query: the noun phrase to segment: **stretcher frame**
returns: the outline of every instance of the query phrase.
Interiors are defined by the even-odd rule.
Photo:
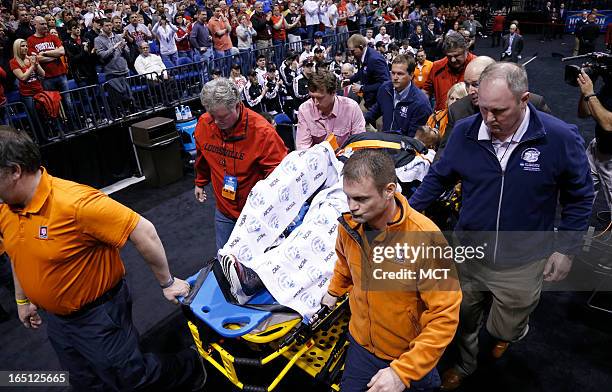
[[[347,345],[348,322],[350,317],[347,297],[343,297],[332,311],[316,313],[322,317],[308,325],[303,323],[299,315],[294,319],[274,325],[260,332],[246,334],[237,339],[224,338],[198,318],[188,305],[181,305],[197,350],[202,357],[240,390],[254,392],[268,392],[274,390],[294,366],[300,368],[322,385],[327,386],[330,390],[339,391],[339,377],[344,367],[344,357]],[[262,368],[281,356],[287,360],[286,364],[267,386],[244,383],[240,377],[237,367],[242,366]],[[248,344],[261,346],[269,353],[259,358],[247,358],[234,355],[224,345],[230,340],[242,340]]]

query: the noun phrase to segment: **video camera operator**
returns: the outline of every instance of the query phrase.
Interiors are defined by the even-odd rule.
[[[597,94],[594,91],[594,82],[582,68],[577,78],[577,82],[581,92],[578,108],[578,116],[581,118],[593,117],[596,122],[595,137],[591,142],[587,148],[587,155],[595,188],[595,200],[599,190],[603,191],[608,208],[612,210],[612,75],[607,72],[603,76],[603,86]]]

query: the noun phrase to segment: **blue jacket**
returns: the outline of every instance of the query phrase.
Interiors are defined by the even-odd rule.
[[[360,67],[358,71],[351,79],[351,83],[359,83],[362,87],[364,95],[365,106],[369,108],[375,104],[377,92],[383,83],[390,80],[390,75],[387,62],[381,54],[373,48],[367,47],[364,62]]]
[[[383,83],[377,94],[375,103],[365,115],[365,120],[373,125],[382,114],[383,118],[383,132],[389,132],[400,133],[406,136],[414,137],[417,126],[425,125],[432,112],[432,109],[428,99],[424,93],[412,83],[409,88],[407,97],[400,101],[394,108],[394,89],[392,81]]]
[[[488,253],[493,262],[516,265],[548,257],[554,250],[566,254],[573,254],[576,247],[580,247],[581,231],[586,230],[591,213],[593,198],[593,187],[583,141],[575,125],[570,125],[548,114],[537,111],[533,105],[529,104],[531,114],[528,128],[520,143],[511,153],[504,174],[489,140],[478,141],[478,133],[482,118],[480,114],[473,115],[456,123],[454,131],[440,160],[432,165],[426,177],[410,200],[410,205],[421,212],[443,193],[461,179],[462,189],[462,206],[455,231],[475,231],[493,233],[487,246]],[[553,237],[557,200],[562,207],[557,236]]]

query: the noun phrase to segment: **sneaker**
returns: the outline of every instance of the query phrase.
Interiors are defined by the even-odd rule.
[[[251,299],[256,292],[253,287],[254,285],[250,283],[256,279],[259,280],[256,273],[250,269],[241,265],[233,255],[226,255],[221,257],[220,264],[224,274],[230,286],[230,292],[239,304],[245,304]]]

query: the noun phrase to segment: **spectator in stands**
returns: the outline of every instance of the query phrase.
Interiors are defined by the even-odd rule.
[[[140,23],[140,15],[136,13],[132,13],[129,18],[130,23],[124,28],[137,46],[142,40],[150,41],[154,38],[149,28],[142,23]]]
[[[87,11],[83,16],[84,24],[86,28],[92,27],[92,23],[95,18],[102,19],[106,18],[104,14],[101,10],[97,9],[95,2],[91,1],[87,3]]]
[[[22,39],[27,40],[27,38],[35,33],[35,28],[31,24],[31,17],[29,13],[25,9],[18,12],[18,25],[14,33],[15,39]]]
[[[303,41],[302,44],[303,50],[299,57],[299,63],[302,64],[306,61],[308,60],[312,61],[314,54],[312,47],[312,45],[310,41]]]
[[[258,113],[264,112],[263,104],[262,102],[267,92],[267,84],[263,83],[264,84],[260,83],[260,79],[258,74],[254,69],[248,73],[248,80],[243,90],[243,94],[242,99],[246,104],[248,108]]]
[[[148,27],[152,27],[153,25],[152,19],[153,17],[153,13],[148,2],[144,2],[142,4],[141,2],[139,14],[142,16],[143,20],[143,24],[147,26]]]
[[[271,19],[272,33],[272,43],[275,47],[274,54],[275,62],[279,63],[285,58],[285,54],[286,31],[287,27],[285,17],[282,15],[280,5],[276,3],[273,8]]]
[[[410,46],[416,49],[422,48],[424,44],[424,36],[423,34],[421,25],[417,25],[413,34],[410,35],[409,42]]]
[[[213,57],[212,48],[212,43],[209,30],[206,23],[207,19],[206,12],[205,10],[199,10],[197,16],[196,22],[192,24],[192,29],[190,35],[190,43],[195,52],[200,56],[202,61],[206,64],[210,63]],[[208,79],[207,68],[205,65],[203,69],[205,80]]]
[[[33,97],[37,94],[43,91],[43,86],[41,82],[45,75],[45,71],[40,64],[36,55],[29,55],[28,43],[23,39],[18,38],[13,44],[13,49],[14,57],[9,62],[11,70],[18,80],[18,86],[21,99],[28,111],[31,118],[36,119],[36,111],[35,102]]]
[[[254,7],[255,11],[251,18],[252,25],[256,32],[256,48],[259,54],[265,54],[267,62],[271,62],[272,58],[272,49],[270,48],[272,45],[272,37],[270,32],[270,28],[272,23],[271,19],[272,15],[271,12],[265,14],[263,8],[263,3],[257,0]]]
[[[274,64],[270,64],[267,68],[266,80],[265,81],[266,93],[262,101],[263,107],[266,112],[273,116],[279,114],[283,111],[282,104],[283,98],[286,96],[287,92],[282,79],[278,73]]]
[[[386,28],[385,26],[381,26],[379,30],[379,32],[374,39],[374,44],[379,43],[377,42],[382,42],[385,46],[389,44],[392,40],[391,36],[387,33]]]
[[[122,35],[117,35],[112,32],[112,22],[106,18],[102,23],[102,33],[95,38],[95,50],[102,65],[106,80],[127,76],[129,72],[128,64],[126,58],[129,58],[130,54],[126,41]]]
[[[193,61],[193,52],[189,40],[189,36],[191,29],[191,25],[186,23],[185,17],[181,14],[177,14],[174,18],[174,22],[177,29],[175,40],[177,48],[177,53],[179,58],[188,58]]]
[[[149,43],[142,40],[139,46],[141,54],[136,58],[134,66],[138,74],[141,75],[153,73],[157,75],[149,75],[146,77],[152,80],[157,80],[165,75],[166,66],[161,57],[155,54],[150,53],[150,48]]]
[[[241,66],[238,64],[233,64],[230,73],[230,81],[232,81],[237,87],[241,97],[243,96],[243,91],[247,83],[247,79],[241,73]]]
[[[101,34],[102,20],[97,18],[92,21],[92,23],[91,28],[86,29],[84,36],[84,37],[89,43],[89,47],[93,48],[94,46],[95,39],[97,36]]]
[[[423,32],[423,40],[422,44],[427,56],[433,60],[437,59],[438,55],[438,48],[439,44],[442,40],[442,36],[435,34],[435,25],[433,21],[429,21],[426,27]]]
[[[72,77],[79,87],[97,84],[98,80],[96,69],[96,61],[97,59],[95,49],[91,43],[81,37],[81,26],[76,20],[72,20],[65,25],[70,34],[68,38],[64,41],[64,44]]]
[[[298,109],[302,104],[308,100],[309,96],[309,82],[314,72],[314,63],[310,60],[306,60],[302,65],[301,73],[293,80],[293,90],[295,97],[295,104]]]
[[[323,45],[323,41],[324,33],[320,31],[316,31],[314,35],[314,43],[312,47],[313,52],[314,54],[315,49],[320,48],[325,53],[327,53],[326,47]]]
[[[505,35],[502,40],[502,49],[504,50],[501,55],[501,61],[508,61],[517,63],[520,55],[523,49],[523,45],[524,45],[522,36],[517,33],[516,34],[517,26],[512,23],[509,28],[509,34]]]
[[[306,39],[312,42],[314,35],[314,33],[318,30],[318,26],[320,22],[319,17],[319,3],[314,0],[306,0],[303,4],[303,9],[305,17],[306,27]]]
[[[175,39],[178,28],[168,21],[165,16],[161,16],[159,22],[154,25],[152,31],[155,35],[160,45],[160,50],[161,58],[164,62],[175,66],[178,65],[178,50]]]
[[[290,11],[285,15],[286,23],[286,27],[287,39],[289,43],[297,43],[301,41],[301,37],[298,30],[299,30],[301,23],[301,16],[299,12],[297,4],[294,2],[290,2],[288,10]],[[295,50],[299,50],[299,47],[294,47]]]
[[[120,16],[113,16],[111,18],[113,25],[113,30],[112,28],[113,33],[118,34],[120,35],[124,33],[124,29],[123,22]]]
[[[326,70],[322,70],[313,74],[309,81],[308,87],[310,99],[300,105],[298,112],[298,121],[296,137],[296,150],[305,149],[323,141],[332,134],[336,136],[338,145],[342,145],[351,135],[365,132],[365,122],[363,114],[358,104],[353,100],[347,97],[337,96],[336,92],[339,87],[338,79],[333,73]]]
[[[447,93],[451,86],[457,82],[463,81],[464,72],[467,64],[477,56],[467,51],[468,44],[463,36],[459,33],[449,32],[444,39],[443,46],[443,51],[446,57],[434,62],[425,86],[425,92],[430,96],[435,97],[435,110],[440,110],[446,107]]]
[[[206,373],[198,353],[190,349],[165,358],[149,353],[143,353],[139,347],[139,334],[132,320],[130,291],[124,279],[125,267],[119,251],[129,239],[154,274],[154,287],[160,284],[163,296],[169,301],[178,304],[177,298],[189,294],[189,284],[171,274],[163,246],[152,223],[96,189],[51,176],[43,166],[40,150],[25,132],[5,126],[0,129],[2,184],[0,197],[5,203],[0,208],[1,233],[36,233],[41,235],[4,235],[3,245],[11,257],[18,316],[23,327],[37,329],[44,323],[38,310],[43,309],[48,339],[60,359],[62,369],[71,374],[69,380],[74,390],[170,390],[175,388],[182,390],[201,389],[206,379]],[[48,235],[54,246],[43,245],[39,242]],[[68,248],[71,253],[70,258],[65,254]]]
[[[256,32],[252,26],[251,22],[248,16],[244,14],[239,16],[239,24],[236,29],[236,31],[238,42],[237,46],[241,55],[240,60],[241,58],[242,71],[245,75],[248,73],[251,67],[251,58],[252,54],[251,52],[253,44],[253,38],[256,34]]]
[[[319,48],[315,48],[314,51],[314,55],[313,60],[315,64],[315,72],[317,72],[320,70],[328,70],[329,64],[326,63],[325,55],[325,51],[323,49]]]
[[[357,94],[361,92],[364,97],[365,105],[368,109],[374,105],[378,90],[382,84],[390,79],[389,70],[385,58],[375,50],[368,47],[365,37],[358,34],[354,34],[349,39],[347,44],[348,50],[358,60],[360,67],[357,73],[351,79],[353,86],[353,92]]]
[[[65,55],[65,49],[59,37],[48,33],[48,26],[44,18],[40,17],[35,17],[34,22],[36,31],[34,35],[30,36],[27,41],[29,52],[37,56],[37,61],[45,71],[45,77],[42,82],[45,90],[65,92],[69,90],[68,84],[66,67],[60,58]],[[69,93],[64,96],[67,111],[72,111],[72,101]]]
[[[375,43],[376,43],[374,38],[373,31],[372,29],[368,29],[367,28],[365,37],[368,46],[374,48]]]
[[[341,68],[341,73],[340,78],[341,82],[340,87],[337,92],[337,95],[347,97],[352,99],[359,104],[361,104],[362,99],[359,95],[355,94],[352,90],[352,85],[350,79],[355,73],[355,65],[348,63],[344,63]]]
[[[322,0],[319,7],[319,17],[321,22],[324,26],[325,45],[331,46],[335,45],[336,39],[336,28],[338,15],[337,6],[335,5],[333,0]]]
[[[227,75],[231,66],[232,44],[230,36],[231,26],[227,17],[223,15],[221,6],[215,7],[213,16],[208,23],[208,28],[211,34],[216,58],[225,58],[220,66],[222,66]]]
[[[282,140],[271,125],[261,115],[243,106],[237,87],[229,79],[221,78],[208,82],[202,89],[201,98],[202,104],[207,112],[200,117],[194,133],[197,152],[195,166],[196,177],[194,193],[197,201],[204,202],[208,199],[203,187],[211,183],[216,200],[215,225],[217,251],[222,248],[229,237],[252,188],[257,182],[270,174],[287,154],[287,150]]]
[[[483,26],[481,25],[479,21],[475,20],[474,15],[475,14],[471,13],[468,18],[468,19],[463,22],[463,28],[469,32],[469,35],[470,39],[475,39],[477,32],[482,30]]]
[[[341,75],[341,68],[344,63],[344,57],[343,52],[339,51],[335,52],[334,60],[329,64],[328,69],[329,71],[334,72],[339,78]]]
[[[376,102],[365,115],[366,121],[374,126],[379,117],[383,116],[383,132],[397,133],[413,137],[417,127],[426,124],[428,118],[432,113],[428,98],[417,86],[412,83],[413,75],[416,65],[414,58],[399,54],[393,62],[391,72],[391,80],[382,84],[377,93]]]
[[[424,90],[426,82],[429,78],[433,63],[427,59],[426,53],[424,49],[419,49],[416,54],[416,64],[413,81],[418,88]]]

